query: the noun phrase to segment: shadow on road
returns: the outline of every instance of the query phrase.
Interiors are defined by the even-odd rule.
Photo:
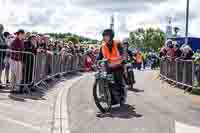
[[[56,76],[52,79],[48,79],[43,82],[46,84],[39,84],[39,85],[34,87],[29,90],[31,91],[29,94],[29,91],[26,91],[22,94],[15,94],[11,93],[9,96],[10,99],[17,101],[25,102],[27,99],[36,100],[47,100],[43,97],[45,96],[47,92],[52,91],[50,90],[55,89],[55,85],[62,82],[66,80],[69,80],[82,75],[81,73],[69,73],[67,74],[62,76],[64,77],[58,76]],[[0,93],[4,93],[6,92],[1,92],[0,90]],[[58,87],[57,89],[59,89]]]
[[[110,117],[111,118],[117,118],[124,119],[139,118],[144,116],[136,112],[134,106],[132,106],[127,104],[121,107],[117,106],[119,107],[113,107],[111,112],[110,113],[100,114],[102,113],[97,114],[97,117],[102,118]]]
[[[138,93],[143,92],[145,91],[143,90],[142,90],[135,88],[130,88],[127,90]]]
[[[10,90],[6,89],[0,89],[0,93],[10,93]]]

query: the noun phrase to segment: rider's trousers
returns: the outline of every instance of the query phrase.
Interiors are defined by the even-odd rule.
[[[125,87],[123,82],[123,78],[124,68],[122,67],[118,67],[120,68],[110,69],[109,68],[108,73],[112,73],[115,81],[115,84],[112,88],[112,92],[111,92],[115,102],[120,102],[122,96],[123,97],[125,95],[124,88]]]

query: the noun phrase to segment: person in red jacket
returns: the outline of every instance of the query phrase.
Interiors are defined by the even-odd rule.
[[[85,62],[85,67],[84,67],[86,72],[92,71],[92,65],[94,65],[94,60],[92,56],[92,51],[88,51],[86,55]]]

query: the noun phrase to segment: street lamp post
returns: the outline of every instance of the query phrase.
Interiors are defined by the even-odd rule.
[[[187,0],[186,14],[186,24],[185,37],[185,43],[187,46],[188,42],[188,31],[189,17],[189,0]]]
[[[114,30],[114,16],[112,14],[111,19],[110,29]]]

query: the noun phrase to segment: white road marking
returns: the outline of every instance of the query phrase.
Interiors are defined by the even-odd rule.
[[[41,128],[37,126],[35,126],[31,124],[22,122],[22,121],[17,120],[10,118],[6,116],[0,115],[0,119],[3,120],[7,121],[11,123],[12,123],[25,127],[30,128],[37,131],[41,131]]]
[[[68,111],[67,106],[67,94],[69,93],[67,93],[71,86],[72,88],[73,84],[77,82],[84,77],[90,74],[84,74],[83,76],[79,77],[66,81],[65,80],[65,85],[61,88],[57,98],[55,107],[54,120],[53,133],[70,133],[68,119],[69,118],[68,116],[67,109]]]
[[[196,127],[194,126],[188,125],[175,121],[175,128],[176,132],[174,133],[200,133],[200,127]]]

